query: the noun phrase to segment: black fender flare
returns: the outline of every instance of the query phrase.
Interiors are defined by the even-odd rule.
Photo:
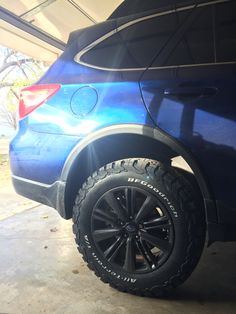
[[[165,145],[171,151],[176,153],[176,156],[180,156],[185,160],[192,170],[201,191],[203,198],[205,207],[206,221],[208,225],[208,245],[217,240],[221,240],[223,234],[219,224],[218,223],[216,203],[210,189],[203,171],[202,171],[191,152],[181,143],[158,128],[137,124],[118,124],[103,128],[93,132],[80,141],[74,148],[69,155],[65,163],[61,174],[60,181],[65,187],[69,177],[72,166],[79,157],[82,152],[92,144],[98,140],[102,140],[109,136],[116,135],[125,135],[123,134],[140,135],[149,138]],[[63,208],[61,215],[66,218],[67,216],[65,208],[65,194],[62,208]]]
[[[154,139],[164,144],[174,151],[179,155],[188,163],[194,174],[201,190],[204,199],[212,199],[211,193],[205,177],[202,171],[192,155],[184,146],[175,139],[170,136],[158,128],[154,128],[149,126],[136,124],[119,124],[117,125],[109,126],[98,130],[90,134],[79,142],[73,149],[66,160],[62,171],[60,180],[66,182],[72,165],[79,155],[87,146],[91,144],[95,141],[103,138],[107,136],[115,135],[120,134],[129,134],[140,135]]]

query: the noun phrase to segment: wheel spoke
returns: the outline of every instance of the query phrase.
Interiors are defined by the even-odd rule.
[[[103,210],[97,208],[97,209],[94,210],[94,212],[93,217],[98,220],[108,223],[112,224],[113,225],[117,225],[116,218],[115,220],[115,215],[110,214],[112,213],[106,212]]]
[[[112,265],[122,268],[126,273],[149,273],[155,270],[163,264],[169,256],[174,242],[174,232],[171,220],[167,211],[155,195],[136,187],[128,185],[123,187],[119,186],[111,189],[104,194],[99,199],[93,208],[92,219],[92,234],[96,246],[103,255],[104,259]]]
[[[129,216],[129,217],[133,217],[134,216],[135,208],[135,189],[134,189],[131,187],[125,189],[126,206],[127,212]]]
[[[153,200],[151,196],[147,196],[147,197],[143,203],[137,214],[135,218],[135,222],[137,222],[137,223],[141,221],[154,207],[155,206]]]
[[[123,268],[127,271],[129,272],[133,272],[135,269],[135,253],[134,242],[132,238],[133,237],[129,237],[126,242],[126,249],[125,256],[125,260]]]
[[[118,201],[114,196],[112,192],[110,192],[105,195],[105,200],[111,209],[113,209],[117,215],[119,219],[123,220],[124,222],[126,219],[126,215],[125,211]]]
[[[164,216],[162,217],[160,217],[146,221],[143,222],[143,225],[146,230],[161,229],[166,228],[164,229],[168,229],[172,226],[171,225],[169,221],[168,217]]]
[[[145,231],[141,230],[140,233],[140,237],[144,240],[156,247],[160,249],[160,250],[164,252],[168,252],[170,248],[170,244],[168,240],[164,240],[158,237],[154,236],[150,234]]]
[[[111,238],[114,236],[118,235],[120,231],[120,229],[115,228],[111,228],[109,229],[100,229],[93,232],[94,240],[97,242]]]
[[[122,246],[125,242],[125,240],[122,236],[118,238],[104,253],[105,257],[110,261],[114,259],[117,255]]]
[[[149,248],[146,244],[145,242],[140,239],[137,243],[138,248],[146,263],[148,267],[148,268],[152,269],[152,266],[155,265],[156,265],[156,260],[154,256]]]

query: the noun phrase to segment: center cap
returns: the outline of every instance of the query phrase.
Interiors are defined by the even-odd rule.
[[[125,230],[129,233],[135,233],[137,230],[137,228],[135,224],[130,223],[125,226]]]

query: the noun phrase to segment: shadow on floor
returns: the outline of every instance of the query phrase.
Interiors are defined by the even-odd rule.
[[[185,284],[174,290],[167,298],[167,299],[183,301],[196,301],[201,303],[210,302],[230,302],[236,303],[236,269],[235,265],[236,257],[236,243],[215,243],[210,248],[206,248],[201,259],[199,264],[194,272]]]

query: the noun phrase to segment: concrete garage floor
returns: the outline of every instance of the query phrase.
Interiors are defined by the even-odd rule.
[[[236,244],[232,243],[224,244],[213,244],[204,254],[198,267],[189,280],[181,287],[175,290],[173,294],[167,299],[156,299],[137,297],[119,292],[100,282],[86,266],[76,249],[71,228],[71,221],[65,221],[51,208],[33,203],[15,195],[10,186],[7,194],[5,188],[0,188],[0,197],[1,201],[0,208],[2,215],[0,219],[0,313],[59,313],[100,314],[109,313],[124,314],[122,313],[179,314],[222,313],[227,314],[236,313],[236,270],[235,266],[236,254]]]

